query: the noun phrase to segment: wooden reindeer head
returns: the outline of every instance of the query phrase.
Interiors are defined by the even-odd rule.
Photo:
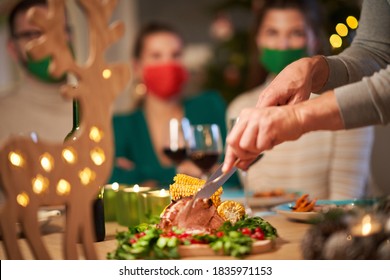
[[[67,210],[66,229],[64,239],[65,258],[73,259],[77,257],[76,242],[82,241],[86,258],[95,259],[96,255],[93,245],[92,203],[95,199],[100,186],[105,184],[111,171],[113,155],[113,141],[111,123],[111,107],[115,98],[128,82],[130,77],[129,66],[124,64],[113,65],[105,63],[104,54],[107,48],[122,36],[124,29],[122,24],[116,23],[109,26],[108,22],[116,3],[116,0],[83,0],[79,1],[87,15],[89,27],[89,56],[85,65],[77,65],[69,48],[66,36],[63,29],[65,25],[65,0],[49,0],[49,8],[47,14],[37,9],[32,9],[27,13],[31,21],[42,29],[44,35],[32,42],[29,47],[33,58],[40,59],[51,55],[52,62],[48,70],[55,76],[62,76],[65,72],[72,73],[78,80],[77,86],[66,85],[61,89],[64,96],[79,100],[82,113],[80,128],[76,140],[63,143],[49,143],[19,136],[10,138],[1,148],[0,157],[0,174],[6,197],[6,204],[1,214],[0,226],[7,252],[10,258],[22,258],[16,241],[15,224],[19,222],[35,256],[41,259],[50,258],[40,237],[39,226],[37,222],[37,210],[41,206],[64,204]]]

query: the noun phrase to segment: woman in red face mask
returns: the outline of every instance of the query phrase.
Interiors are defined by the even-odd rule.
[[[130,114],[114,117],[114,126],[116,146],[116,160],[110,183],[115,182],[126,184],[137,184],[168,187],[176,173],[184,173],[195,176],[200,177],[202,172],[189,160],[185,160],[177,165],[162,152],[166,145],[166,138],[169,120],[175,118],[179,120],[186,117],[191,124],[200,124],[215,123],[219,125],[224,140],[226,136],[225,113],[226,105],[223,99],[215,92],[203,92],[191,98],[184,97],[183,89],[188,78],[188,74],[182,62],[183,41],[180,35],[172,27],[159,23],[151,23],[143,28],[139,34],[134,47],[134,76],[142,86],[144,93],[137,109]]]

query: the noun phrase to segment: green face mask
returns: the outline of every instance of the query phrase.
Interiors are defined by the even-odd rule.
[[[28,71],[33,75],[39,79],[44,82],[51,83],[57,83],[62,82],[66,79],[66,74],[58,78],[53,77],[50,73],[48,69],[51,61],[51,57],[47,57],[40,60],[33,60],[29,57],[28,57],[26,63],[25,61],[25,65]]]
[[[260,61],[267,71],[272,73],[277,74],[283,70],[287,65],[297,60],[306,56],[306,48],[298,49],[294,49],[280,50],[263,48],[261,50]]]

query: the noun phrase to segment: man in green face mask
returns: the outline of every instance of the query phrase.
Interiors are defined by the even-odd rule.
[[[371,151],[373,140],[373,127],[369,127],[361,129],[335,132],[317,132],[306,135],[295,141],[287,142],[277,146],[273,150],[265,152],[262,159],[250,167],[243,182],[244,186],[252,191],[270,191],[281,188],[287,190],[294,190],[309,194],[313,197],[324,199],[336,199],[358,197],[362,195],[369,176]],[[325,48],[325,40],[321,41],[321,34],[319,8],[315,1],[303,0],[265,0],[259,15],[257,34],[255,39],[259,52],[258,57],[259,61],[268,74],[264,84],[247,93],[241,94],[229,104],[227,116],[228,119],[236,118],[244,108],[255,107],[259,94],[274,78],[279,72],[289,64],[303,57],[324,53],[321,48]]]
[[[28,54],[27,49],[27,45],[31,40],[39,38],[42,34],[41,29],[28,21],[27,16],[28,10],[33,7],[47,12],[48,9],[46,0],[20,0],[11,11],[8,18],[9,36],[7,47],[9,54],[20,67],[20,79],[14,88],[1,95],[0,104],[0,142],[4,140],[12,134],[17,134],[21,133],[28,134],[34,131],[40,138],[52,141],[62,141],[66,135],[71,129],[72,125],[72,102],[64,100],[60,93],[60,86],[66,82],[66,75],[59,77],[54,77],[49,73],[50,57],[39,60],[33,60]],[[64,33],[66,29],[64,25]]]

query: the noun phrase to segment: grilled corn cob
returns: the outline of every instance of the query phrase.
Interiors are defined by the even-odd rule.
[[[177,200],[186,197],[192,196],[204,185],[206,181],[202,179],[197,178],[184,174],[177,174],[174,178],[174,183],[170,185],[170,192],[172,200]],[[217,206],[221,203],[220,197],[223,191],[222,186],[210,197],[214,205]]]

